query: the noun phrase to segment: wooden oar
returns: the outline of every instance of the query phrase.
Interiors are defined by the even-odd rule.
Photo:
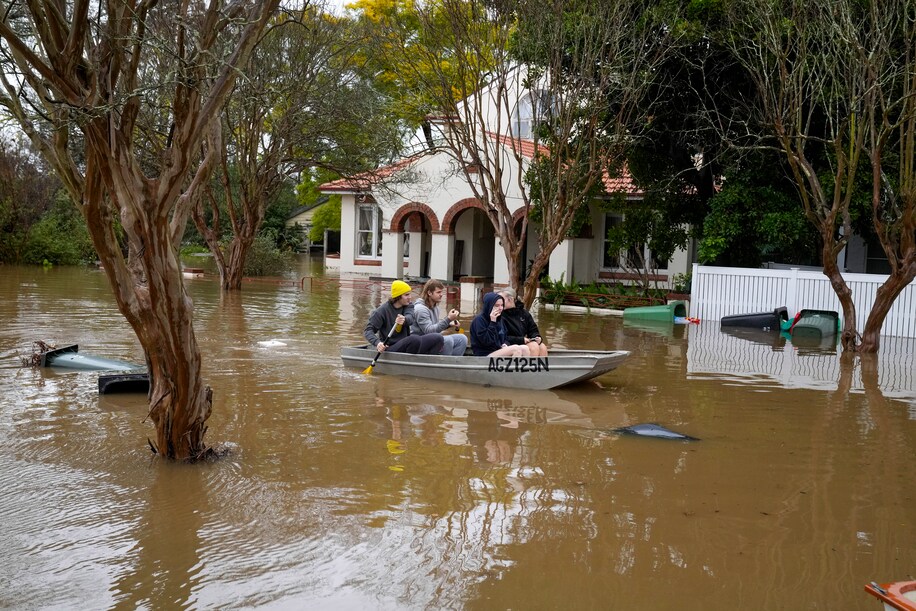
[[[376,363],[382,352],[377,352],[371,363],[369,367],[365,369],[362,373],[367,375],[371,375],[373,368]],[[391,329],[384,340],[384,345],[387,346],[390,338],[394,333],[397,327],[396,323]]]

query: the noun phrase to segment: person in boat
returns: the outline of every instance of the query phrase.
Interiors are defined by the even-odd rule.
[[[459,326],[458,318],[461,313],[456,309],[451,309],[445,318],[440,320],[439,305],[443,298],[445,286],[442,282],[436,279],[429,279],[421,290],[420,297],[414,305],[414,322],[411,326],[411,332],[415,335],[440,334],[448,328],[453,327],[457,330]],[[444,342],[443,355],[464,356],[467,346],[467,337],[462,333],[444,335]]]
[[[506,330],[501,319],[504,305],[503,297],[496,293],[486,293],[483,298],[483,306],[481,311],[473,320],[470,328],[471,346],[475,356],[529,356],[529,351],[526,345],[510,345],[507,340]]]
[[[371,313],[364,331],[364,336],[368,343],[375,346],[379,352],[389,351],[416,354],[441,354],[445,338],[440,334],[422,335],[411,335],[410,326],[414,321],[414,313],[411,304],[411,287],[401,280],[395,280],[391,285],[390,298]]]
[[[506,329],[508,344],[527,345],[531,356],[548,356],[547,347],[544,343],[537,325],[532,316],[517,299],[516,291],[511,287],[505,287],[498,292],[504,298],[504,308],[501,318]]]

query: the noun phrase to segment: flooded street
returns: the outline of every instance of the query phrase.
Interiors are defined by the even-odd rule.
[[[551,391],[518,391],[344,370],[339,357],[340,346],[359,343],[366,316],[387,292],[387,284],[337,282],[322,278],[317,264],[304,262],[303,280],[246,282],[241,295],[221,296],[213,278],[189,279],[205,376],[215,392],[207,442],[234,448],[230,458],[209,464],[177,465],[151,459],[145,394],[98,395],[97,373],[21,368],[34,340],[80,345],[80,352],[142,364],[139,342],[118,312],[103,272],[89,269],[0,268],[0,608],[189,609],[289,608],[370,609],[880,609],[863,584],[916,578],[916,342],[886,339],[880,358],[844,364],[834,351],[757,342],[720,333],[717,323],[649,328],[625,325],[620,317],[537,310],[540,329],[552,347],[630,350],[626,364],[592,383]],[[700,440],[684,443],[622,435],[612,429],[643,422],[655,422]]]

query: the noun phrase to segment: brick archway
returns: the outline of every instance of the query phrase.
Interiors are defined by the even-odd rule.
[[[520,230],[519,226],[526,213],[526,207],[521,207],[513,213],[511,225],[515,230],[517,227],[519,232]]]
[[[428,206],[424,204],[416,202],[411,203],[401,206],[394,215],[391,221],[389,231],[397,233],[403,233],[408,217],[415,213],[419,213],[426,218],[430,225],[431,231],[435,232],[439,230],[439,221],[434,211]]]
[[[480,210],[486,214],[488,212],[486,207],[476,198],[467,198],[457,201],[446,213],[443,220],[441,233],[450,234],[454,234],[456,220],[461,213],[469,209],[475,208]]]

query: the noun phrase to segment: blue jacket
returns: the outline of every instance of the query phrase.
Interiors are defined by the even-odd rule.
[[[485,356],[501,348],[507,341],[506,331],[500,317],[496,322],[490,321],[490,313],[497,300],[503,300],[498,294],[490,292],[484,295],[482,311],[473,319],[470,328],[470,341],[474,356]]]

